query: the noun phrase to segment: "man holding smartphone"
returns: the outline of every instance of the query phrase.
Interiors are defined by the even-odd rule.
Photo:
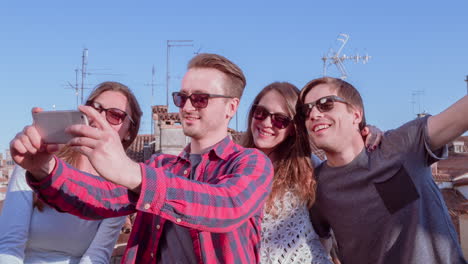
[[[264,202],[269,192],[273,173],[271,162],[262,152],[252,149],[246,149],[232,142],[227,133],[228,123],[237,110],[245,84],[245,78],[240,68],[222,56],[211,54],[199,54],[190,61],[179,92],[173,93],[174,103],[178,106],[184,133],[191,138],[191,142],[179,156],[161,154],[155,155],[145,164],[134,163],[126,155],[116,133],[111,129],[101,114],[90,107],[80,105],[80,110],[91,119],[97,129],[81,125],[73,125],[67,130],[77,136],[69,142],[73,148],[87,156],[96,170],[103,178],[82,173],[49,154],[40,143],[41,139],[34,126],[27,127],[10,144],[13,160],[29,171],[28,178],[30,185],[38,191],[41,198],[57,209],[90,219],[98,219],[130,214],[136,211],[137,215],[123,260],[126,263],[259,263],[260,227]]]

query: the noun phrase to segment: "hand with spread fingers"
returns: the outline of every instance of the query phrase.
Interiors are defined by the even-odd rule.
[[[67,132],[74,134],[75,136],[69,143],[73,150],[81,153],[87,157],[99,175],[110,181],[128,188],[136,192],[140,186],[142,177],[139,165],[131,160],[126,154],[118,134],[98,111],[89,106],[80,106],[78,109],[88,116],[91,126],[81,125],[73,125],[67,128]]]
[[[18,133],[10,143],[10,150],[12,158],[16,163],[30,172],[35,178],[39,180],[48,176],[55,166],[55,161],[51,153],[59,149],[57,144],[51,144],[45,145],[34,124],[25,127],[22,131]],[[44,111],[40,108],[36,107],[32,109],[32,113],[36,113]]]

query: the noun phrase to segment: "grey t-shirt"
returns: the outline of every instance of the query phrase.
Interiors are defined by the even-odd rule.
[[[444,201],[437,186],[433,180],[430,165],[446,155],[446,148],[430,151],[427,132],[427,117],[411,121],[397,129],[386,132],[378,149],[369,153],[364,149],[350,164],[340,167],[329,167],[325,161],[316,169],[318,184],[316,202],[311,211],[312,222],[317,233],[322,237],[328,236],[331,227],[338,243],[338,253],[343,263],[386,263],[390,264],[401,263],[448,264],[465,263],[458,241],[457,236]]]

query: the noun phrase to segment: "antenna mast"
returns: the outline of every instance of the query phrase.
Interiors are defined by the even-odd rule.
[[[169,68],[170,56],[170,49],[173,47],[193,47],[193,40],[167,40],[166,46],[167,50],[166,65],[166,105],[168,109],[169,107],[169,90],[170,72]]]
[[[341,46],[336,52],[332,49],[330,49],[329,53],[321,58],[323,62],[323,75],[326,76],[328,67],[333,64],[337,67],[341,74],[341,79],[347,79],[348,74],[344,65],[344,60],[354,60],[355,63],[359,63],[361,60],[364,65],[372,58],[368,55],[360,56],[359,54],[348,56],[344,54],[342,56],[341,54],[349,39],[349,34],[340,33],[337,38],[337,41],[341,42]]]
[[[88,49],[86,48],[84,48],[82,58],[82,66],[81,73],[82,71],[81,88],[81,104],[83,104],[84,87],[84,84],[86,76],[87,59],[88,57]]]
[[[467,74],[465,81],[466,83],[467,81],[467,95],[468,93],[468,76]]]

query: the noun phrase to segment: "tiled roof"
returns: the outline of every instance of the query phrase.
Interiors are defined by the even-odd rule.
[[[453,181],[453,179],[463,175],[468,174],[468,153],[458,153],[456,154],[450,154],[448,159],[439,161],[437,164],[437,172],[435,176],[436,181]]]
[[[460,236],[459,217],[460,215],[464,214],[468,214],[468,200],[458,191],[454,189],[442,189],[441,192],[443,196],[450,214],[453,223],[457,232],[458,236]]]
[[[448,159],[439,161],[436,165],[434,165],[436,169],[433,174],[434,174],[434,179],[438,182],[453,182],[455,178],[465,175],[468,175],[468,153],[458,153],[454,152],[452,147],[453,143],[449,145],[449,155]],[[468,136],[461,136],[454,140],[454,142],[464,142],[465,149],[468,148]]]
[[[137,137],[130,147],[126,151],[128,156],[132,159],[137,162],[145,162],[144,149],[145,144],[148,144],[149,150],[150,154],[154,153],[154,144],[150,144],[149,143],[155,140],[154,136],[150,134],[144,134],[142,135],[138,135]]]

